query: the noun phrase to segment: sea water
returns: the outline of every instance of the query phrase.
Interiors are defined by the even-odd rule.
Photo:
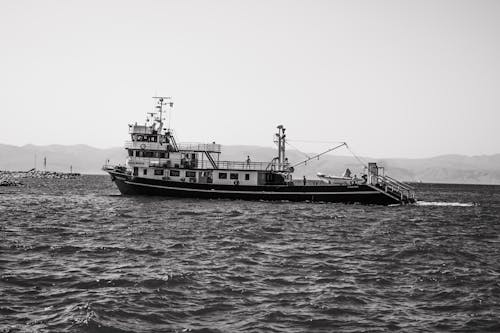
[[[418,204],[407,206],[372,206],[323,203],[259,202],[121,196],[107,176],[84,176],[73,180],[28,179],[26,187],[0,188],[0,332],[9,332],[364,332],[409,331],[500,331],[500,186],[417,184]]]

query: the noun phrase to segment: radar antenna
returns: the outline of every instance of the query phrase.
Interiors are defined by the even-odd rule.
[[[166,106],[173,108],[173,102],[171,101],[171,97],[165,96],[154,96],[153,99],[157,100],[157,105],[154,107],[158,110],[147,114],[149,114],[152,116],[153,120],[157,121],[159,124],[159,131],[161,132],[166,129],[163,128],[164,122],[164,117],[163,113],[164,111],[163,107]],[[159,118],[153,118],[153,115],[159,114]]]

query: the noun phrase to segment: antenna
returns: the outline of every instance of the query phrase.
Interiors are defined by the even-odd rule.
[[[278,164],[278,170],[283,171],[286,159],[285,151],[285,147],[286,139],[285,130],[286,130],[283,125],[278,125],[277,127],[278,131],[279,132],[275,134],[275,140],[274,142],[278,144],[278,158],[277,156]]]
[[[157,102],[157,104],[155,108],[157,109],[160,115],[158,120],[159,124],[159,130],[161,131],[163,130],[164,120],[163,111],[164,113],[163,107],[168,105],[171,109],[173,107],[173,103],[170,96],[153,96],[153,97]],[[169,118],[170,120],[170,115]]]

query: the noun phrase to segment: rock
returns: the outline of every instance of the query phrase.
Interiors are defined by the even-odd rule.
[[[48,171],[41,171],[32,169],[28,171],[0,171],[0,181],[7,183],[13,181],[19,183],[15,179],[25,178],[46,179],[74,179],[82,176],[78,173],[67,173]],[[6,186],[5,184],[1,186]]]
[[[7,178],[4,178],[0,179],[0,186],[21,186],[24,185],[20,182],[14,179]]]

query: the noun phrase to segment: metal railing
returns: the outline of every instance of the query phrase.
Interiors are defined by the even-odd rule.
[[[179,151],[186,151],[211,152],[220,153],[221,151],[221,145],[219,144],[211,143],[213,144],[201,143],[184,142],[182,143],[178,143],[177,146]]]
[[[395,179],[386,175],[381,176],[379,174],[377,177],[378,185],[382,187],[386,192],[391,192],[395,193],[399,195],[401,200],[407,199],[414,199],[415,195],[414,188],[411,186]]]
[[[116,172],[121,173],[125,175],[127,174],[131,174],[131,170],[127,170],[126,166],[122,165],[115,165],[107,163],[103,165],[101,169],[102,170],[106,172]]]
[[[128,158],[128,164],[131,166],[146,166],[150,167],[173,168],[196,169],[215,169],[209,160],[193,159],[176,159],[158,158],[132,157],[134,156]],[[216,169],[221,169],[228,170],[232,169],[245,170],[257,170],[261,171],[266,170],[269,168],[270,163],[266,162],[250,162],[228,161],[215,161]]]
[[[412,186],[406,183],[402,182],[387,175],[384,175],[383,177],[395,183],[400,185],[404,188],[408,190],[414,190],[416,189]]]
[[[125,144],[125,148],[130,149],[134,149],[155,150],[161,150],[166,151],[169,144],[165,143],[152,142],[144,141],[126,141]]]
[[[129,165],[146,166],[162,166],[167,163],[168,159],[164,158],[155,158],[135,157],[129,157],[128,156],[127,161]]]
[[[191,143],[179,143],[176,148],[180,151],[187,151],[205,152],[221,153],[221,144]],[[125,141],[125,148],[130,149],[160,150],[167,150],[167,147],[171,144],[154,142],[144,141]],[[176,146],[172,142],[172,147]]]
[[[269,165],[269,162],[250,162],[228,161],[217,161],[215,162],[216,164],[218,169],[229,169],[250,170],[264,170],[268,169]]]
[[[132,134],[153,134],[153,129],[151,126],[134,124],[135,125],[129,125],[129,133]]]

